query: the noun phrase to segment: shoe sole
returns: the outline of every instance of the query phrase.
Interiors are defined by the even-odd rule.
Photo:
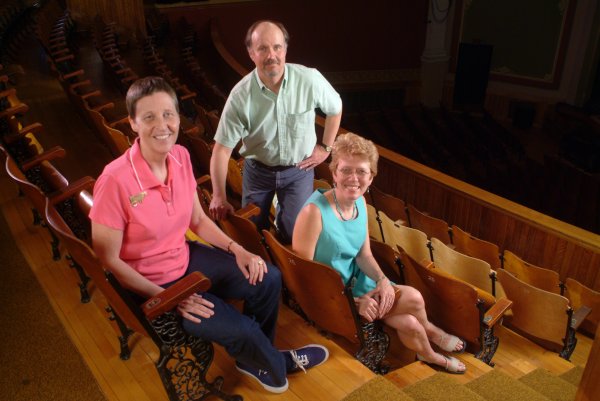
[[[262,382],[255,376],[249,372],[241,368],[236,364],[235,363],[235,368],[240,372],[249,377],[253,379],[259,384],[266,390],[272,393],[280,394],[288,390],[289,384],[287,377],[286,380],[285,385],[280,387],[275,387],[267,385]]]

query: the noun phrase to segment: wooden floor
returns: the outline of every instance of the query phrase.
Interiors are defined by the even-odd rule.
[[[159,353],[151,341],[135,334],[132,340],[133,348],[131,360],[122,362],[118,356],[118,345],[112,325],[106,318],[104,299],[98,291],[92,291],[92,303],[80,304],[76,276],[64,260],[52,261],[48,234],[43,228],[33,225],[27,200],[17,196],[16,188],[2,172],[0,178],[0,203],[2,211],[22,252],[50,299],[53,307],[74,343],[93,373],[109,401],[168,400],[153,365]],[[282,395],[271,395],[235,370],[232,359],[219,347],[210,375],[225,375],[225,391],[242,395],[246,400],[338,400],[373,377],[373,373],[359,363],[348,353],[307,325],[283,305],[278,325],[276,345],[283,349],[300,346],[307,343],[322,343],[330,348],[331,360],[307,373],[290,376],[290,390]],[[97,176],[110,156],[69,103],[58,84],[49,74],[45,65],[43,53],[33,42],[20,61],[27,71],[27,75],[18,79],[17,93],[21,100],[29,104],[31,109],[24,118],[28,123],[39,121],[46,127],[47,134],[40,139],[45,148],[60,144],[68,150],[67,160],[56,164],[69,178],[75,179],[85,175]],[[581,335],[571,363],[564,361],[554,353],[545,351],[506,329],[500,328],[500,346],[495,356],[496,368],[516,377],[541,366],[553,372],[561,373],[575,365],[585,365],[592,340]],[[421,363],[415,363],[387,375],[401,387],[433,374],[433,370]],[[492,368],[468,355],[459,357],[468,365],[468,374],[458,377],[464,381],[471,380]]]

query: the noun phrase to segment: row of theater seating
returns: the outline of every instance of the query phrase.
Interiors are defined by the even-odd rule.
[[[263,232],[267,244],[271,253],[266,253],[264,257],[270,257],[272,254],[272,259],[278,263],[284,274],[284,280],[289,292],[288,295],[298,303],[307,317],[311,320],[317,322],[320,326],[328,328],[328,323],[336,323],[338,326],[346,329],[343,333],[348,333],[348,328],[351,328],[350,333],[348,337],[354,338],[354,343],[358,342],[360,345],[357,355],[366,364],[374,369],[378,369],[382,372],[384,368],[380,365],[380,359],[376,358],[365,358],[369,355],[373,355],[372,348],[364,348],[367,347],[374,347],[379,351],[374,353],[379,357],[383,351],[383,356],[387,347],[385,336],[376,335],[376,333],[380,333],[380,328],[366,325],[358,319],[355,308],[353,310],[353,302],[350,296],[348,299],[348,288],[344,289],[342,284],[342,291],[335,292],[341,294],[346,294],[343,302],[347,305],[347,312],[341,315],[349,316],[351,320],[349,320],[350,324],[342,319],[331,319],[331,315],[323,314],[311,316],[312,314],[318,312],[308,312],[310,309],[309,304],[303,304],[303,302],[310,302],[320,304],[316,301],[322,299],[317,297],[316,293],[317,289],[329,295],[336,284],[338,287],[340,284],[339,275],[336,282],[335,276],[331,276],[330,270],[320,268],[313,271],[309,266],[305,269],[292,268],[288,266],[289,259],[296,256],[285,253],[289,251],[277,243],[276,239],[268,232]],[[399,280],[401,280],[401,272],[405,272],[409,269],[405,266],[410,266],[412,262],[416,266],[413,270],[417,272],[413,276],[417,275],[420,264],[415,262],[414,257],[412,261],[406,252],[399,252],[399,256],[394,253],[395,249],[387,247],[386,249],[391,249],[394,256],[394,263],[386,265],[391,268],[387,270],[396,271]],[[483,342],[480,335],[477,339],[469,340],[471,349],[478,349],[476,345],[479,345],[479,351],[482,351],[480,357],[490,363],[493,352],[484,350],[487,347],[494,349],[494,343],[496,344],[493,334],[490,330],[482,330],[485,334]],[[318,277],[321,277],[317,271],[329,271],[329,273],[322,273],[332,277],[332,280],[326,281],[323,277],[323,280],[316,283],[314,292],[308,292],[302,289],[306,287],[308,277],[301,278],[297,280],[289,277],[293,269],[297,272],[303,272],[306,274],[309,272],[314,272],[308,275],[312,277],[311,280]],[[507,309],[510,305],[505,302],[495,302],[500,305],[493,310],[492,307],[485,311],[483,319],[487,324],[490,329],[500,318],[502,311]],[[235,236],[234,232],[242,226],[242,223],[236,223],[235,221],[236,217],[245,218],[241,216],[232,216],[232,222],[228,228],[226,222],[223,226],[224,230],[229,230],[230,235]],[[412,222],[417,215],[415,211],[411,212],[409,208],[409,212],[406,215],[405,221],[413,223]],[[451,278],[452,288],[459,288],[463,281],[455,278]],[[394,268],[398,256],[403,262],[404,270],[402,271]],[[208,187],[202,188],[202,199],[209,201]],[[252,236],[243,234],[238,236],[240,243],[243,243],[242,239],[246,240]],[[314,317],[315,316],[329,316],[329,322],[318,320],[322,318]],[[337,303],[333,306],[337,308],[333,315],[337,314],[341,304]],[[254,237],[259,239],[258,244],[262,245],[262,237],[254,235]],[[293,282],[300,283],[304,283],[303,287],[294,286]],[[322,178],[327,179],[326,173],[321,173],[318,175]],[[51,214],[47,214],[46,219],[54,222],[53,216],[47,217]],[[314,266],[314,261],[311,265],[310,261],[301,261],[304,263]],[[339,327],[338,329],[328,329],[334,333],[338,330],[342,330]],[[302,297],[308,297],[309,301],[301,301]],[[93,262],[89,263],[88,268],[92,270]],[[135,323],[126,322],[130,327],[135,325]],[[102,280],[103,276],[97,276],[96,280]],[[443,315],[455,315],[452,311]],[[300,259],[296,259],[299,261],[295,264],[300,267]],[[80,259],[84,260],[86,256],[81,256]],[[142,319],[140,324],[143,325],[145,321]],[[435,245],[439,249],[442,245]],[[69,248],[70,252],[77,253],[74,251]],[[450,242],[454,239],[449,236]],[[93,252],[89,247],[88,245],[88,251]],[[438,263],[438,261],[434,259],[434,263]],[[324,283],[332,283],[331,286]],[[481,330],[480,321],[479,324],[479,330]],[[373,342],[375,338],[379,339],[377,341]],[[78,246],[72,245],[74,249]],[[425,282],[432,280],[421,280]],[[207,145],[208,149],[210,149],[210,145]],[[426,274],[431,274],[428,270]],[[122,313],[126,316],[126,311]],[[357,332],[362,334],[357,336]],[[382,265],[384,265],[383,258],[382,261]],[[380,232],[384,232],[381,228]],[[76,256],[74,260],[78,260]],[[324,309],[322,305],[320,309]],[[256,232],[255,227],[253,232]],[[423,286],[424,290],[425,292],[425,286]],[[238,162],[235,163],[239,166]],[[111,290],[107,290],[108,293]],[[442,279],[437,280],[441,281]]]
[[[561,279],[556,271],[531,265],[509,250],[500,250],[497,245],[474,237],[455,225],[451,227],[442,220],[426,215],[410,205],[405,206],[403,201],[381,192],[372,188],[370,194],[369,219],[370,233],[372,237],[406,253],[416,261],[429,265],[428,275],[442,272],[461,280],[497,300],[506,297],[512,301],[512,310],[505,320],[506,324],[551,349],[559,351],[567,360],[575,345],[575,329],[579,327],[589,335],[593,335],[600,320],[600,294],[570,278]],[[444,291],[427,291],[425,287],[441,280],[417,280],[413,272],[406,281],[412,285],[414,280],[420,284],[422,290],[433,298],[431,303],[443,306],[440,296]],[[440,315],[440,319],[448,319],[457,304],[448,297],[446,306]],[[464,326],[458,320],[451,327],[459,332]]]
[[[151,338],[156,344],[160,352],[157,368],[170,400],[195,399],[199,396],[216,395],[220,397],[228,397],[221,391],[222,377],[209,382],[206,376],[213,358],[213,347],[211,343],[188,335],[182,329],[179,316],[173,310],[180,300],[195,292],[204,291],[210,286],[209,280],[199,275],[192,275],[140,306],[103,267],[91,247],[90,223],[87,215],[93,201],[91,190],[95,180],[90,177],[84,177],[72,183],[68,182],[61,172],[52,162],[53,158],[67,155],[63,148],[57,147],[44,151],[35,137],[44,131],[23,126],[21,117],[27,108],[14,96],[9,109],[13,110],[20,106],[20,112],[5,113],[1,115],[5,127],[16,127],[11,130],[2,130],[2,152],[7,172],[30,201],[41,221],[48,229],[52,238],[53,258],[60,258],[59,241],[68,253],[70,262],[79,271],[81,302],[88,302],[91,296],[102,296],[108,303],[109,318],[117,322],[117,334],[121,350],[120,355],[123,360],[128,359],[130,354],[128,339],[134,331]],[[49,6],[44,12],[44,18],[56,21],[47,32],[63,39],[69,15]],[[183,363],[189,364],[191,354],[194,373],[180,372],[177,367]],[[94,282],[96,292],[90,294],[87,287],[90,277]],[[72,55],[68,46],[61,56]],[[48,53],[50,65],[57,61]],[[67,74],[58,73],[56,78],[63,79]],[[90,82],[80,84],[91,86]],[[42,127],[35,123],[32,127]],[[88,93],[97,92],[91,89]]]

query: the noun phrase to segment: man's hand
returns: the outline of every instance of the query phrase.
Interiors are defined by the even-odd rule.
[[[321,163],[326,160],[330,153],[325,150],[321,145],[317,144],[314,148],[312,154],[307,158],[298,163],[297,167],[304,170],[309,170],[314,168]]]
[[[234,209],[232,205],[225,199],[218,196],[213,196],[209,208],[209,212],[211,216],[214,220],[220,220],[226,218],[229,213],[233,213]]]

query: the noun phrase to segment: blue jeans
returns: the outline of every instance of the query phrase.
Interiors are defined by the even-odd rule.
[[[276,224],[283,241],[287,243],[291,242],[295,222],[298,215],[305,202],[313,192],[314,170],[302,170],[296,167],[277,172],[266,169],[258,165],[251,159],[246,159],[244,164],[243,183],[243,193],[242,206],[252,203],[258,206],[261,211],[260,215],[254,217],[253,220],[259,230],[269,229],[269,217],[271,205],[275,194],[277,194],[278,206],[276,217]]]
[[[273,265],[268,263],[268,273],[264,275],[263,282],[251,286],[238,267],[234,256],[224,251],[190,241],[190,260],[186,275],[198,270],[211,280],[212,287],[202,296],[214,304],[214,315],[209,318],[201,318],[201,323],[195,323],[183,318],[183,327],[185,331],[200,338],[220,344],[234,359],[254,368],[268,370],[277,384],[284,385],[286,377],[286,360],[283,354],[273,346],[279,306],[279,299],[281,287],[281,272]],[[223,299],[239,299],[244,300],[243,314]]]

